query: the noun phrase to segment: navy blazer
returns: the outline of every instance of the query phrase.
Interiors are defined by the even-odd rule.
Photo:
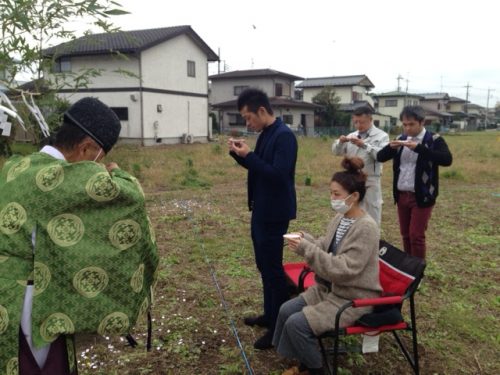
[[[229,153],[239,164],[248,170],[248,206],[254,218],[260,221],[269,222],[287,221],[296,218],[295,166],[296,164],[298,147],[296,138],[292,131],[278,117],[273,124],[263,130],[259,136],[255,149],[243,159],[233,152]]]

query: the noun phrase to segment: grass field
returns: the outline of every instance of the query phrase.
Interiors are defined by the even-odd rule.
[[[155,227],[161,257],[160,276],[153,313],[154,323],[154,350],[147,354],[144,349],[145,327],[138,327],[134,334],[142,346],[131,350],[121,338],[86,338],[79,340],[78,354],[81,374],[246,374],[246,367],[229,324],[234,323],[254,374],[280,374],[289,364],[272,351],[254,351],[252,344],[262,331],[243,326],[242,317],[261,312],[261,284],[255,266],[249,233],[250,215],[246,208],[246,172],[227,155],[224,137],[218,143],[166,146],[154,148],[118,147],[107,157],[138,177],[146,191],[148,209]],[[416,299],[422,374],[500,374],[500,325],[499,261],[500,249],[500,136],[496,131],[445,136],[454,157],[453,165],[440,171],[440,194],[427,232],[428,264],[425,278]],[[296,179],[298,202],[298,216],[289,230],[303,229],[320,236],[333,213],[329,205],[328,184],[333,171],[339,169],[340,158],[331,155],[331,138],[300,139]],[[341,358],[342,374],[410,374],[409,368],[389,335],[382,335],[379,354],[353,355]],[[401,247],[396,213],[391,194],[392,169],[388,162],[384,170],[383,183],[384,205],[381,237]],[[223,307],[212,275],[215,275],[228,307],[229,315]],[[286,262],[301,259],[285,249]]]

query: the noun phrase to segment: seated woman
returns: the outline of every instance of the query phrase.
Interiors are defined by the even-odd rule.
[[[366,174],[362,171],[363,161],[359,157],[343,158],[342,165],[344,170],[334,174],[331,181],[330,190],[332,207],[337,213],[327,228],[325,236],[316,239],[309,234],[301,232],[300,238],[288,240],[288,246],[296,253],[302,256],[315,273],[316,284],[295,298],[288,301],[281,306],[272,343],[280,355],[300,361],[300,369],[288,370],[283,374],[324,374],[321,355],[318,349],[316,336],[334,329],[335,316],[339,308],[350,300],[361,298],[374,298],[380,295],[378,256],[379,230],[374,220],[360,208],[360,202],[364,199],[366,188]],[[349,326],[364,314],[371,312],[371,307],[345,310],[340,321],[340,327]]]

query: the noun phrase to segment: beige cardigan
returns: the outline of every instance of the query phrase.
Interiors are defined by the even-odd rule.
[[[382,289],[379,282],[378,250],[379,244],[379,230],[377,225],[370,215],[366,214],[353,223],[339,244],[335,256],[327,252],[341,219],[343,215],[336,215],[327,227],[326,236],[316,239],[306,232],[297,249],[297,254],[302,255],[307,263],[317,275],[326,280],[331,281],[331,293],[324,285],[316,284],[301,294],[307,304],[303,311],[309,324],[316,335],[334,329],[335,315],[339,308],[349,300],[361,298],[374,298],[379,296]],[[365,308],[347,309],[343,314],[340,323],[341,328],[350,325],[361,316],[371,311],[371,307]]]

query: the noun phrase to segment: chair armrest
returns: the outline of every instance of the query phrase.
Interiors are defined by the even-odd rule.
[[[356,308],[359,307],[373,306],[380,305],[397,304],[402,303],[403,299],[404,301],[404,296],[390,296],[388,297],[371,298],[365,299],[356,299],[352,301],[352,307]]]

